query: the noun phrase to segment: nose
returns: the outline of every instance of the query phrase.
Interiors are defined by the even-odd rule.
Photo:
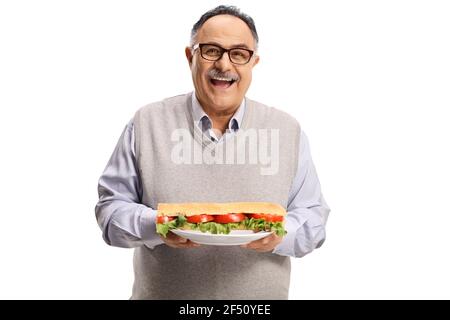
[[[229,58],[229,56],[227,52],[224,52],[219,60],[215,61],[215,65],[217,69],[223,72],[228,71],[232,69],[232,64]]]

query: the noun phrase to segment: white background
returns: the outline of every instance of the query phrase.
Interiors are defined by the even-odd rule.
[[[254,70],[254,81],[248,93],[249,97],[287,111],[299,120],[308,136],[326,200],[332,209],[327,228],[327,240],[322,248],[303,258],[293,261],[291,299],[413,299],[450,298],[449,138],[450,76],[450,6],[448,1],[379,1],[233,1],[255,19],[260,38],[260,63]],[[184,51],[192,25],[203,12],[217,5],[217,1],[46,1],[18,1],[0,1],[0,114],[1,120],[0,205],[0,299],[129,299],[132,282],[132,250],[109,247],[103,241],[94,216],[97,181],[123,129],[136,110],[147,103],[193,90]]]

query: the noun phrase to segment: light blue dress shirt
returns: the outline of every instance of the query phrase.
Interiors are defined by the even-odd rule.
[[[157,215],[157,211],[140,203],[142,196],[142,188],[136,164],[134,124],[132,119],[125,128],[109,161],[99,181],[98,187],[99,197],[95,210],[98,223],[103,233],[103,237],[106,243],[113,246],[130,248],[145,245],[150,248],[164,243],[156,232],[155,220]],[[308,139],[302,130],[300,136],[298,169],[290,190],[285,227],[288,233],[280,244],[274,249],[273,253],[286,256],[301,257],[321,246],[325,239],[325,226],[330,210],[322,195],[320,183],[311,157]],[[245,110],[245,98],[229,122],[228,129],[224,135],[219,137],[212,130],[211,121],[200,105],[194,94],[192,94],[192,102],[194,123],[215,142],[219,143],[229,135],[233,135],[239,129]]]

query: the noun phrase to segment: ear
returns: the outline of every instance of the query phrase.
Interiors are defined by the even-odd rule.
[[[260,56],[258,55],[256,55],[253,62],[252,67],[256,66],[259,62],[260,58]]]
[[[193,57],[192,50],[190,47],[186,47],[185,50],[185,54],[188,61],[190,67],[192,65],[192,61]]]

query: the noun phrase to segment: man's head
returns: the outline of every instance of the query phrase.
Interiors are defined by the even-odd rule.
[[[256,53],[258,37],[252,18],[240,12],[235,6],[220,6],[205,13],[193,27],[191,34],[191,46],[184,49],[190,66],[197,97],[203,107],[216,112],[226,112],[234,109],[240,105],[250,85],[252,78],[252,68],[260,61]],[[232,50],[227,52],[223,49]]]

